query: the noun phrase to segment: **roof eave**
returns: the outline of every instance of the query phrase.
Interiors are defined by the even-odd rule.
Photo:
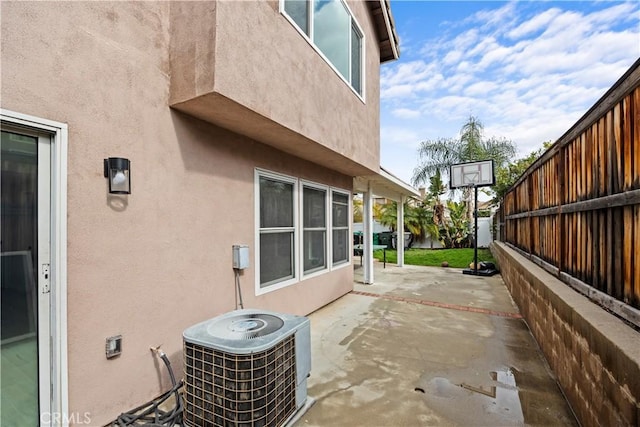
[[[391,11],[390,0],[379,0],[371,2],[371,10],[376,12],[373,13],[374,20],[379,21],[377,26],[380,32],[384,31],[384,34],[379,34],[379,42],[381,54],[380,58],[380,62],[383,63],[399,59],[400,54],[399,45],[399,39],[396,33],[394,19]],[[381,11],[377,13],[377,8],[374,6],[377,2]],[[389,46],[381,46],[386,43]]]

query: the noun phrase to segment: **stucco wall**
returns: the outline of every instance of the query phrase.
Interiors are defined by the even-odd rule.
[[[492,252],[498,261],[503,278],[547,360],[578,419],[583,426],[615,425],[620,426],[637,426],[640,422],[640,334],[627,325],[534,264],[503,243],[495,242],[491,246]]]
[[[163,368],[148,349],[161,343],[180,374],[183,329],[193,324],[234,308],[234,281],[231,256],[232,244],[248,244],[251,248],[251,267],[241,277],[245,306],[301,314],[307,314],[352,289],[353,270],[349,266],[255,298],[254,288],[254,169],[258,167],[350,190],[352,178],[281,152],[247,138],[169,109],[169,68],[170,2],[2,2],[2,108],[67,123],[69,131],[68,164],[68,319],[69,412],[90,412],[93,425],[99,425],[164,391],[170,382]],[[101,162],[108,156],[128,157],[132,163],[132,195],[109,197]],[[105,337],[123,334],[123,354],[116,359],[105,360]]]
[[[337,170],[356,175],[379,171],[379,47],[366,2],[350,1],[349,6],[363,30],[365,38],[365,101],[361,100],[279,10],[279,1],[222,1],[209,8],[194,2],[172,4],[171,17],[172,48],[171,53],[172,80],[170,102],[177,109],[243,134],[304,158],[331,161]]]

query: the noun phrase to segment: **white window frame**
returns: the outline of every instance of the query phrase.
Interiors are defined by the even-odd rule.
[[[300,277],[299,264],[299,236],[298,201],[299,200],[298,187],[298,180],[290,176],[267,171],[260,169],[255,169],[255,228],[256,232],[255,245],[255,263],[256,267],[255,282],[255,287],[256,295],[260,295],[289,286],[298,282]],[[260,238],[261,234],[260,219],[260,178],[262,177],[292,184],[293,190],[293,258],[293,269],[294,277],[262,287],[260,281]]]
[[[51,266],[50,270],[51,298],[50,325],[51,331],[50,361],[51,373],[49,412],[53,414],[68,415],[68,367],[67,344],[67,176],[67,162],[68,128],[67,124],[4,109],[0,109],[0,119],[8,125],[28,129],[38,133],[50,134],[51,152],[50,170],[51,186],[50,200],[51,204],[50,211],[51,215],[50,232]],[[64,427],[68,426],[69,422],[66,416],[61,416],[60,424]],[[42,421],[43,426],[49,424]]]
[[[289,16],[285,9],[285,0],[279,0],[279,11],[289,22],[304,38],[311,46],[331,68],[347,85],[356,96],[364,103],[366,103],[366,41],[365,34],[361,26],[345,0],[339,0],[345,8],[350,16],[351,20],[350,31],[350,42],[348,47],[349,53],[349,80],[343,75],[325,55],[313,41],[312,36],[314,32],[313,11],[313,0],[306,0],[309,4],[307,20],[308,18],[309,35],[304,32],[298,25],[293,18]],[[361,62],[360,79],[361,93],[354,89],[350,81],[352,68],[351,57],[351,50],[352,46],[351,39],[351,28],[354,24],[361,37]]]
[[[333,192],[347,196],[348,204],[348,212],[352,212],[351,192],[342,188],[338,188],[299,178],[258,168],[254,171],[255,243],[255,291],[257,296],[281,289],[323,274],[352,265],[353,242],[351,237],[352,219],[349,215],[347,236],[348,240],[348,247],[347,260],[336,264],[333,263],[333,220],[332,216]],[[261,233],[260,224],[260,177],[268,178],[293,184],[294,222],[294,267],[295,277],[271,284],[263,288],[260,285],[260,237]],[[325,205],[325,219],[326,233],[325,253],[326,267],[304,274],[304,226],[303,222],[304,196],[304,187],[322,190],[326,192]]]
[[[304,180],[300,180],[300,218],[302,218],[300,222],[300,269],[302,274],[300,278],[304,279],[323,274],[330,270],[329,249],[331,248],[328,234],[330,229],[330,218],[327,216],[331,213],[328,209],[330,205],[330,187],[328,186]],[[325,192],[325,225],[324,229],[325,233],[325,245],[324,249],[325,265],[324,267],[313,269],[308,272],[305,272],[304,267],[304,233],[305,229],[304,222],[304,189],[305,187],[318,190]]]
[[[330,223],[329,233],[330,241],[329,248],[331,249],[330,256],[331,257],[330,264],[332,270],[351,265],[351,262],[353,250],[353,235],[349,232],[352,228],[352,215],[348,214],[352,212],[352,202],[351,193],[343,189],[334,188],[330,188],[330,218],[329,225]],[[333,258],[333,233],[334,229],[333,220],[333,194],[336,193],[346,196],[347,200],[348,221],[347,222],[347,249],[346,260],[334,263]]]

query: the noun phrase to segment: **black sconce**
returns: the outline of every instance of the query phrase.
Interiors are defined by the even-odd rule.
[[[109,158],[104,160],[104,176],[108,178],[109,182],[109,193],[114,194],[131,194],[130,164],[130,160],[123,158]]]

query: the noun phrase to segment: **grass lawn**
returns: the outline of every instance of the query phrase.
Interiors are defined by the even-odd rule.
[[[405,250],[405,264],[411,265],[432,266],[440,267],[443,261],[449,262],[449,267],[460,268],[468,268],[473,261],[474,257],[474,248],[464,248],[462,249],[411,249]],[[478,249],[478,261],[486,261],[496,263],[488,249]],[[396,250],[388,250],[386,252],[386,259],[388,263],[397,263],[397,254]],[[377,250],[373,252],[375,258],[382,261],[383,257],[383,250]]]

